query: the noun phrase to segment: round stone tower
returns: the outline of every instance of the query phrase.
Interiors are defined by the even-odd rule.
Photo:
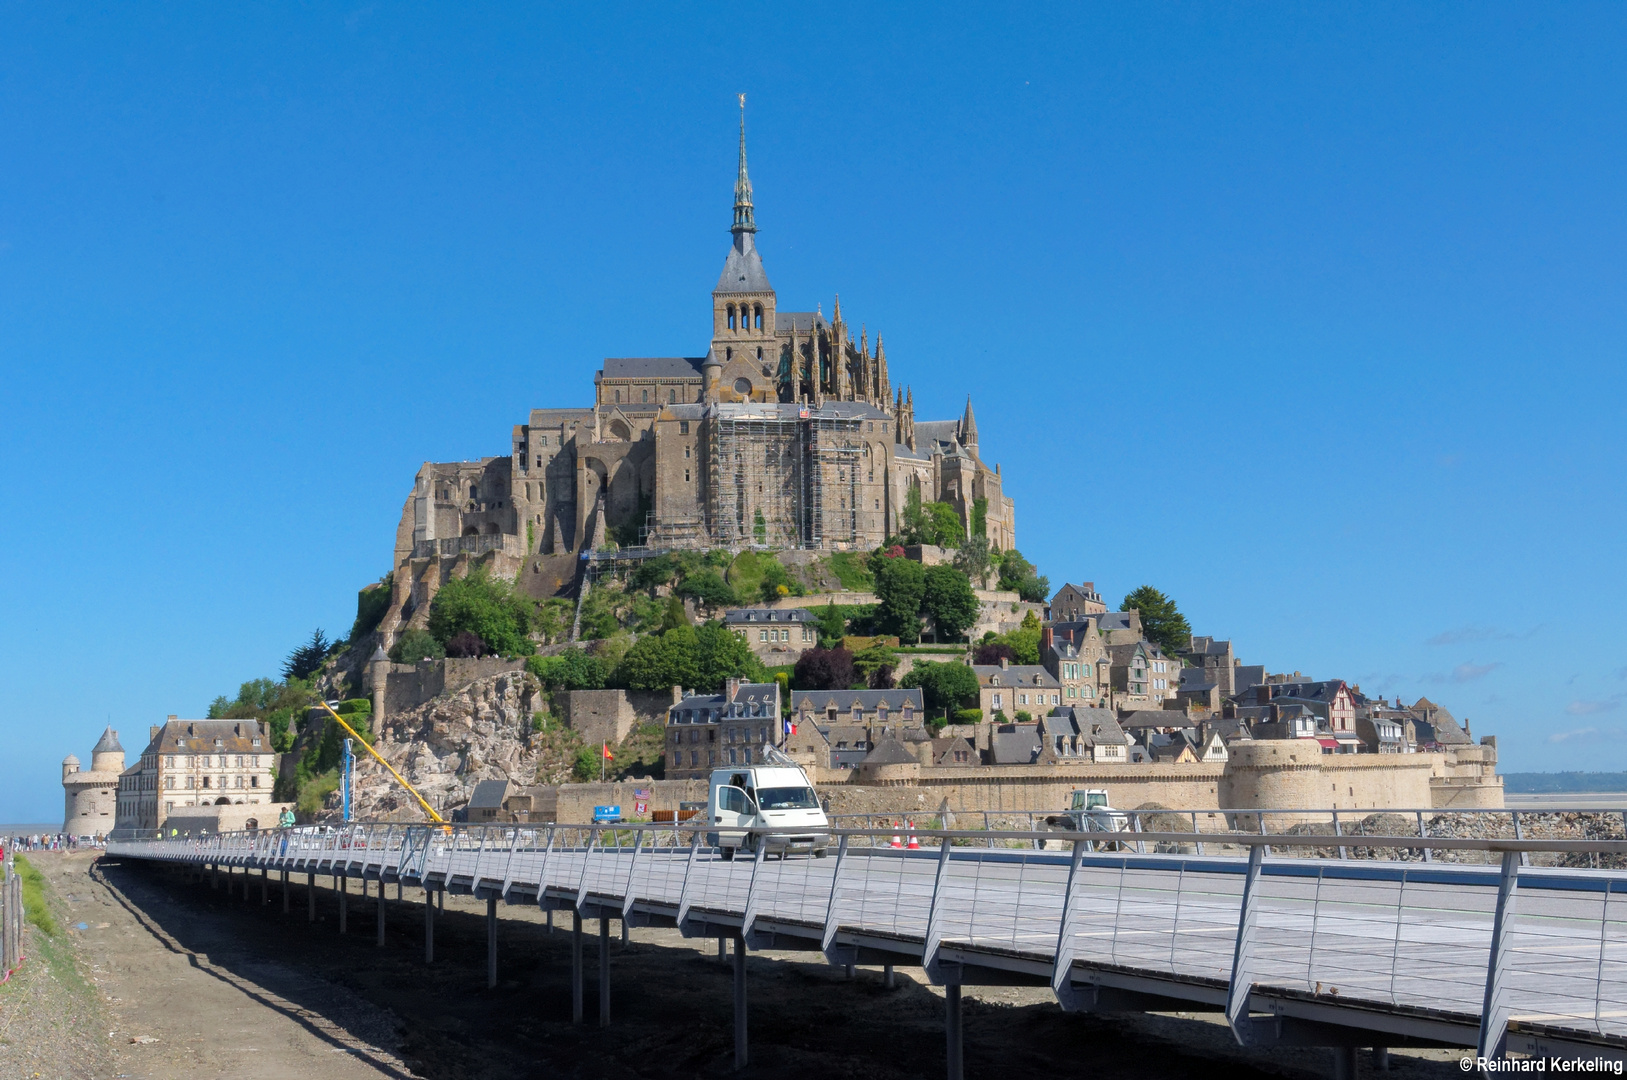
[[[79,835],[105,834],[113,830],[116,821],[118,784],[124,767],[124,751],[114,730],[108,727],[92,751],[90,771],[82,771],[78,759],[71,754],[63,761],[63,781],[65,804],[64,832]]]

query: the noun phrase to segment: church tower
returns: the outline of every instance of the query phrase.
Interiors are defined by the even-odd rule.
[[[740,95],[739,155],[732,226],[733,241],[713,296],[713,335],[710,351],[704,366],[707,402],[776,401],[780,346],[775,331],[776,296],[755,246],[755,222],[752,186],[748,176],[744,118],[745,94]]]

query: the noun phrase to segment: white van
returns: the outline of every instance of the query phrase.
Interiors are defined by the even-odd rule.
[[[724,859],[732,859],[737,850],[754,851],[757,840],[747,831],[751,829],[779,829],[791,831],[768,836],[766,852],[808,852],[823,858],[830,843],[829,822],[804,771],[781,754],[774,755],[779,761],[773,764],[736,766],[716,770],[711,773],[707,814],[716,831],[707,834],[707,843],[720,848]]]

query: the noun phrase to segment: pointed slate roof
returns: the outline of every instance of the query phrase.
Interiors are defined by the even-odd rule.
[[[104,731],[103,735],[93,749],[93,754],[108,752],[124,753],[124,749],[118,740],[116,732],[109,726]]]
[[[886,737],[877,741],[874,747],[861,763],[865,765],[884,765],[918,763],[918,758],[897,739]]]

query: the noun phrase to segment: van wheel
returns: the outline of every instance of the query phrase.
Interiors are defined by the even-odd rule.
[[[827,850],[822,848],[816,850],[814,854],[816,858],[823,858],[827,857]]]
[[[720,847],[720,856],[723,861],[732,861],[734,857],[736,848],[731,847]]]

